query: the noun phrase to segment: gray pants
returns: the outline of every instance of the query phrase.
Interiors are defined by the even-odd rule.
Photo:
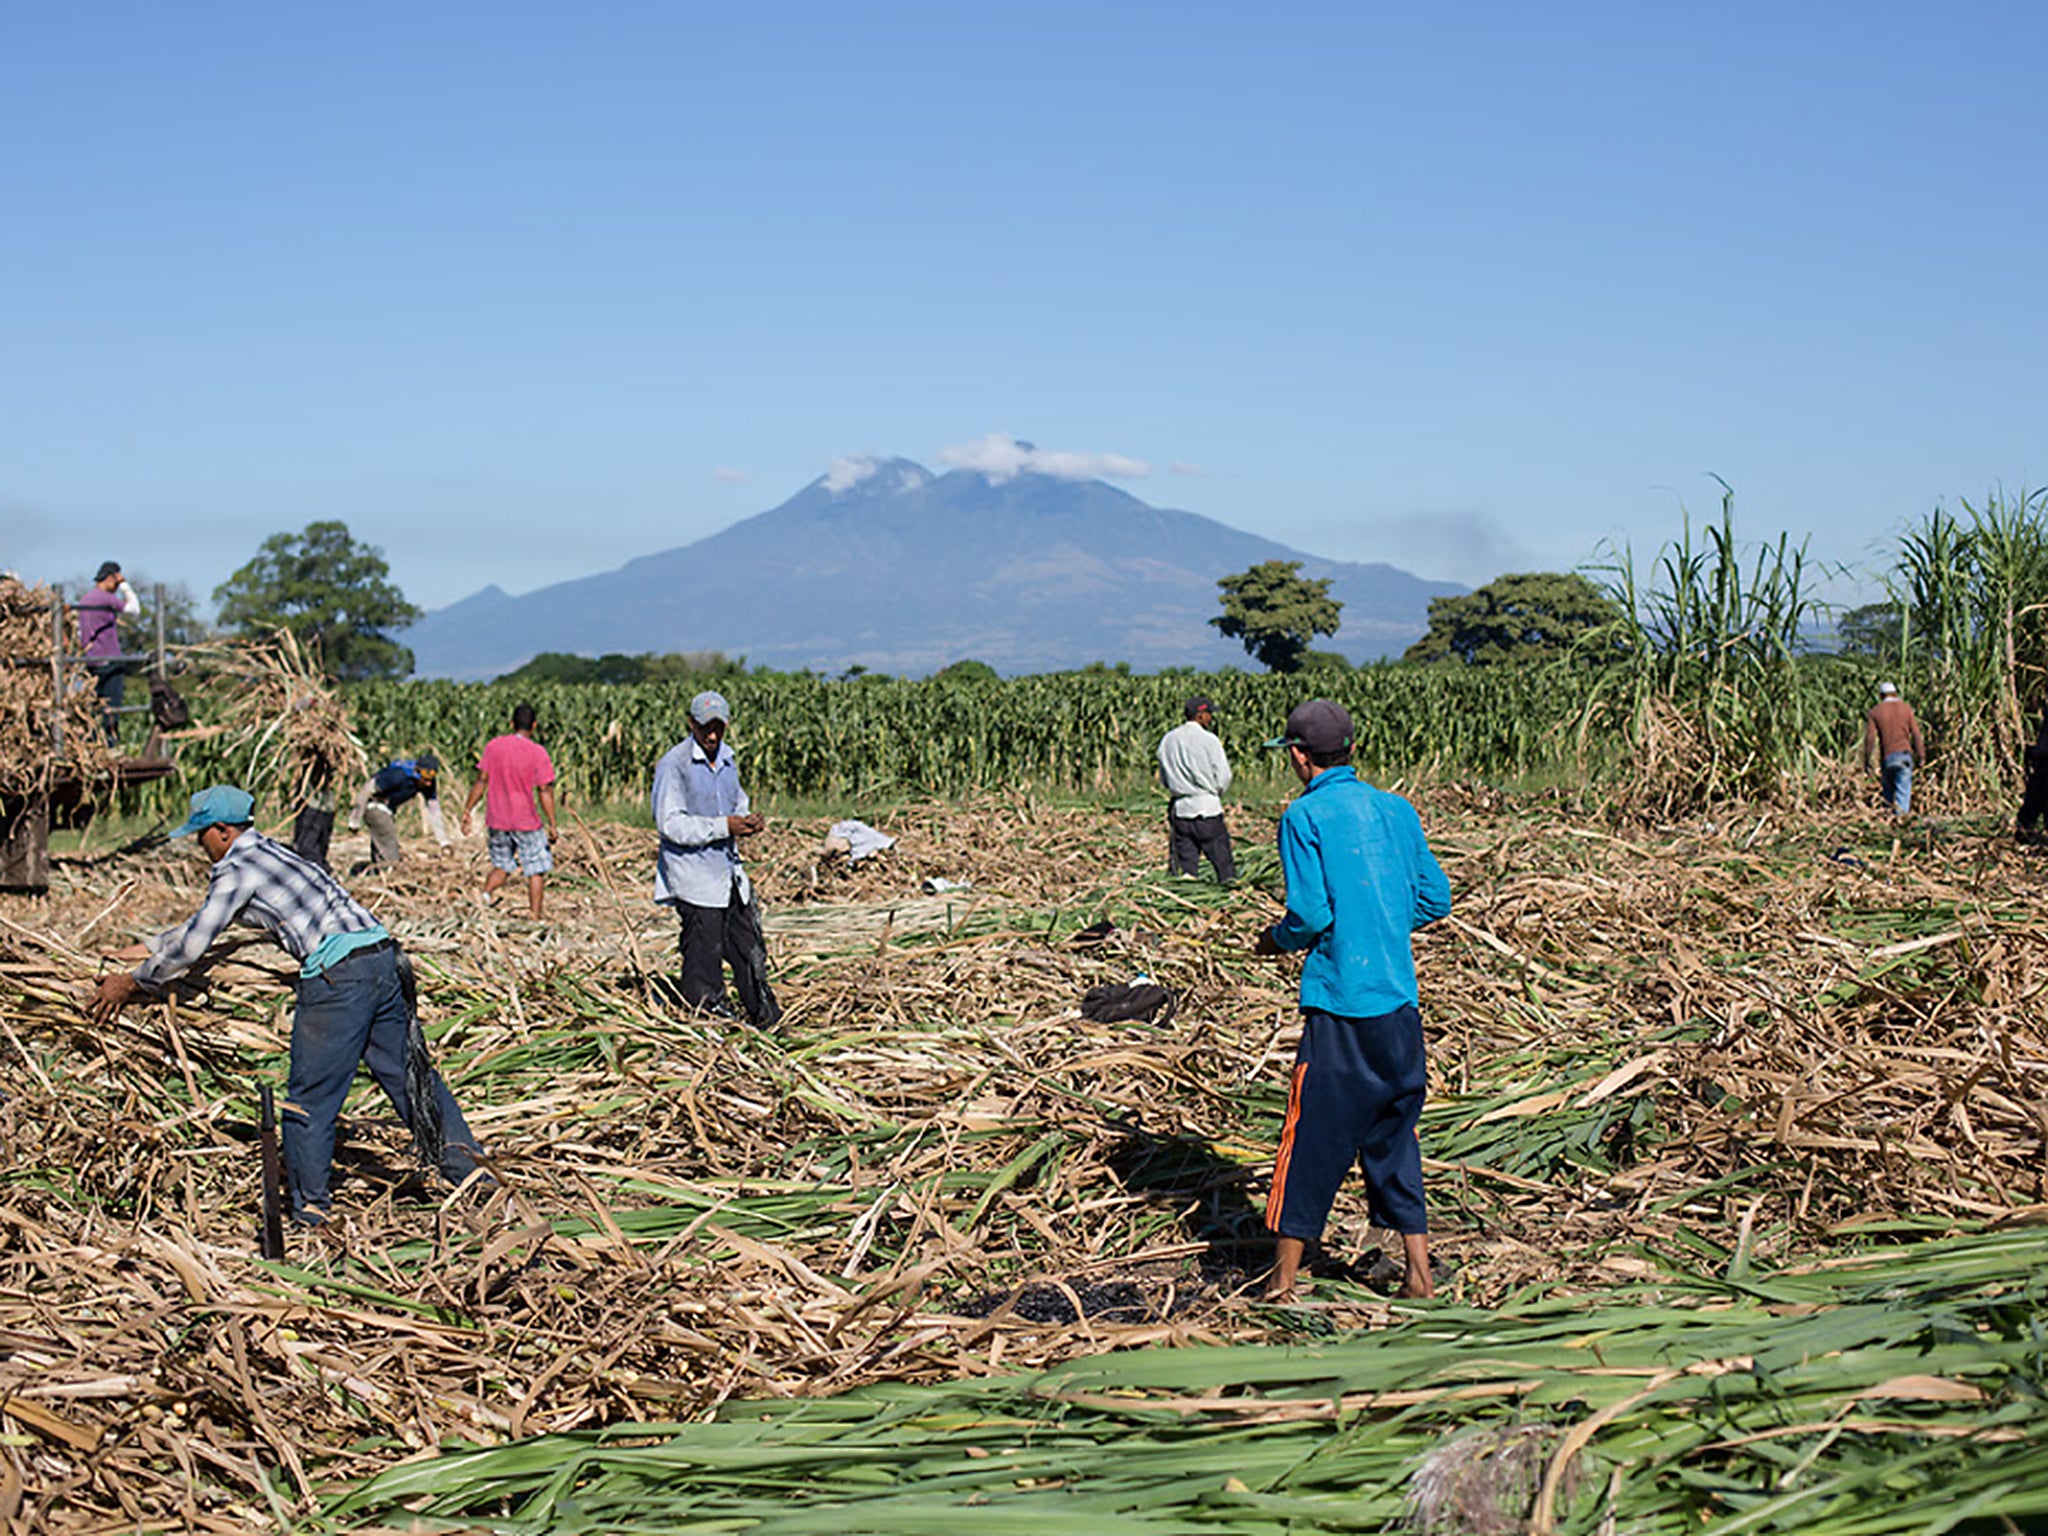
[[[370,837],[372,849],[372,863],[394,864],[401,861],[403,856],[396,825],[395,815],[391,808],[379,802],[373,802],[364,808],[363,821]]]

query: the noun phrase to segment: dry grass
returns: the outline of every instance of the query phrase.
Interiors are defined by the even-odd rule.
[[[288,1004],[279,952],[257,947],[213,968],[203,992],[94,1032],[78,1009],[99,952],[183,916],[198,899],[203,863],[181,847],[62,877],[49,897],[0,906],[0,1148],[11,1174],[0,1196],[1,1512],[7,1531],[276,1528],[320,1487],[438,1445],[704,1413],[727,1398],[828,1394],[871,1381],[966,1378],[1144,1342],[1259,1341],[1386,1322],[1396,1311],[1335,1265],[1287,1312],[1251,1300],[1265,1252],[1257,1221],[1292,1043],[1290,975],[1245,953],[1272,895],[1166,881],[1159,819],[984,800],[891,817],[897,850],[847,871],[817,857],[824,822],[770,829],[755,862],[787,1026],[779,1038],[677,1017],[648,979],[673,966],[674,924],[649,899],[652,834],[570,821],[544,924],[480,903],[481,836],[354,885],[417,957],[430,1033],[507,1189],[484,1205],[421,1188],[372,1088],[348,1120],[339,1244],[297,1243],[282,1266],[256,1259],[255,1081],[281,1078]],[[1460,1300],[1491,1305],[1532,1286],[1594,1289],[1677,1263],[1723,1270],[1838,1249],[1871,1222],[2005,1219],[2044,1199],[2041,870],[2001,843],[1941,829],[1760,813],[1619,832],[1569,810],[1447,790],[1420,797],[1459,905],[1418,944],[1438,1092],[1424,1127],[1440,1241]],[[1086,987],[1143,969],[1181,994],[1172,1026],[1091,1025],[1074,1011]],[[1333,1259],[1363,1260],[1371,1249],[1355,1187],[1332,1225]],[[1072,931],[1106,914],[1120,930],[1107,946],[1075,948]],[[1270,839],[1270,818],[1237,817],[1247,851]],[[973,882],[953,897],[917,893],[928,875]]]
[[[56,596],[48,586],[24,584],[10,575],[0,575],[0,795],[17,796],[47,792],[60,778],[91,782],[103,772],[107,758],[99,701],[90,676],[75,668],[68,669],[61,709],[53,701],[51,608]],[[75,615],[64,614],[64,648],[76,655],[78,639]],[[62,755],[52,748],[52,716],[61,727]]]

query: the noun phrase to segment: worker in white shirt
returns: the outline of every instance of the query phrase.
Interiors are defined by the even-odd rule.
[[[1165,734],[1158,748],[1160,779],[1170,796],[1169,819],[1170,868],[1177,874],[1193,877],[1198,873],[1200,856],[1207,858],[1219,883],[1230,885],[1236,878],[1230,835],[1223,819],[1221,798],[1233,778],[1222,744],[1214,732],[1215,709],[1209,698],[1197,696],[1186,701],[1184,723]]]

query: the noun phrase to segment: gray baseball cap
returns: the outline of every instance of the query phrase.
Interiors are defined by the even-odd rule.
[[[689,705],[689,718],[697,724],[708,724],[714,721],[729,722],[731,717],[730,708],[724,697],[716,691],[706,690],[696,695]]]

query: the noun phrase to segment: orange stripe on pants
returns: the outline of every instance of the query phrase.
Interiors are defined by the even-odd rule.
[[[1265,1223],[1269,1230],[1278,1230],[1284,1207],[1285,1186],[1301,1110],[1302,1088],[1308,1068],[1308,1063],[1297,1063],[1291,1073],[1289,1099],[1277,1155],[1275,1170],[1266,1209]]]

